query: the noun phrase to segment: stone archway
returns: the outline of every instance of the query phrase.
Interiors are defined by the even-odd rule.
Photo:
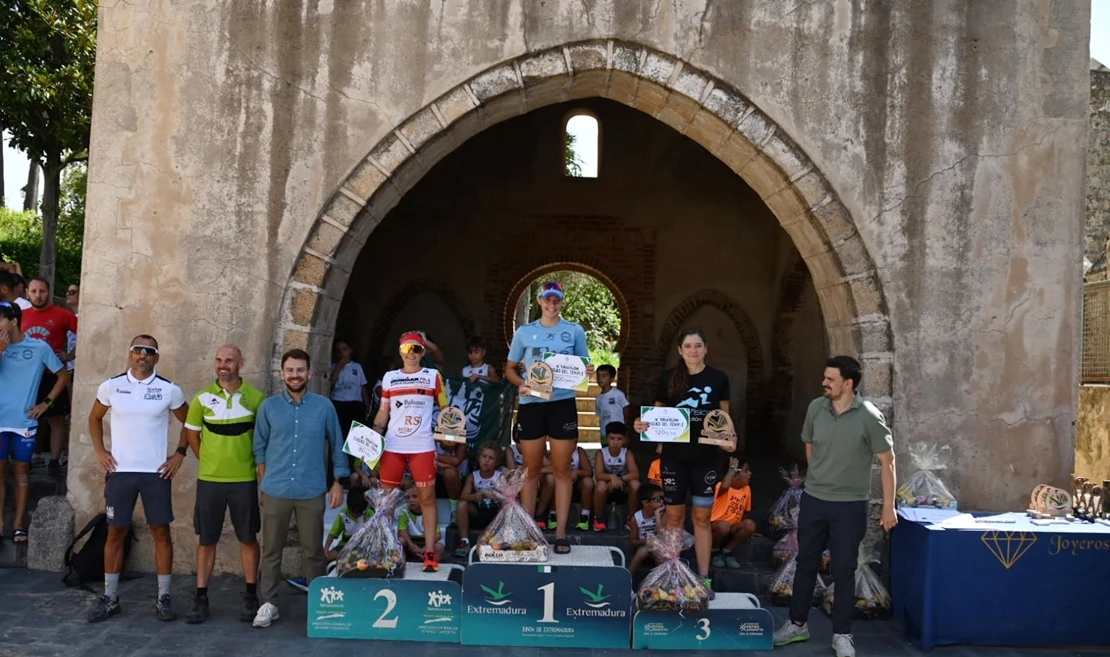
[[[680,327],[698,310],[705,307],[712,307],[723,313],[731,322],[743,344],[747,362],[745,401],[746,424],[750,432],[763,407],[762,391],[764,386],[765,371],[763,351],[757,331],[746,311],[725,293],[714,289],[705,289],[692,294],[675,306],[662,327],[656,349],[657,366],[663,367],[670,352],[674,349]]]
[[[423,293],[431,293],[441,299],[461,325],[465,337],[469,338],[475,336],[475,322],[471,312],[450,286],[441,281],[420,281],[409,285],[395,295],[378,310],[368,344],[369,352],[376,355],[381,354],[386,341],[391,337],[386,335],[402,311],[413,299]]]
[[[785,132],[731,86],[684,61],[645,46],[614,40],[598,40],[573,43],[523,55],[481,72],[429,103],[377,143],[331,196],[312,228],[287,284],[274,337],[274,359],[287,348],[302,347],[323,358],[334,330],[335,315],[352,267],[369,235],[414,183],[446,154],[485,128],[537,108],[577,98],[605,97],[646,113],[696,141],[737,173],[759,194],[791,238],[814,279],[831,351],[859,355],[871,395],[888,411],[893,388],[892,345],[887,306],[876,269],[851,216],[825,177]]]

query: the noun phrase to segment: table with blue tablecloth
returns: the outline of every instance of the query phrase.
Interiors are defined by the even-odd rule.
[[[995,517],[1012,522],[991,523],[964,517],[966,529],[944,528],[940,525],[901,519],[892,534],[891,577],[893,612],[910,638],[924,649],[947,644],[1027,646],[1048,645],[1110,645],[1110,622],[1106,622],[1110,601],[1110,527],[1101,524],[1081,523],[1035,525],[1021,513]]]

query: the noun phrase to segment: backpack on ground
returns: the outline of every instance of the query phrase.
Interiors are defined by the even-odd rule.
[[[64,565],[69,569],[62,581],[68,588],[73,586],[93,592],[88,584],[104,582],[104,555],[108,532],[107,513],[100,513],[89,521],[68,546],[64,558]],[[123,546],[124,564],[126,564],[134,538],[129,530]],[[88,539],[80,549],[75,552],[74,548],[88,534]]]

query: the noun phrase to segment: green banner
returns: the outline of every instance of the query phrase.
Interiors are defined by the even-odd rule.
[[[445,377],[450,405],[462,409],[467,421],[467,443],[472,469],[476,464],[477,447],[489,443],[502,447],[508,445],[511,435],[512,416],[517,400],[517,388],[506,381],[491,384],[484,381],[471,381],[467,378],[459,377]],[[438,412],[433,418],[433,427],[438,420]]]

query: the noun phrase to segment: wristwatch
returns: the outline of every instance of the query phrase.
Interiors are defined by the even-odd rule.
[[[187,456],[188,451],[186,446],[180,446],[176,449],[176,453],[183,456]]]
[[[50,397],[48,396],[46,397],[45,397],[42,403],[44,403],[48,405],[48,407],[51,406],[54,400]]]

